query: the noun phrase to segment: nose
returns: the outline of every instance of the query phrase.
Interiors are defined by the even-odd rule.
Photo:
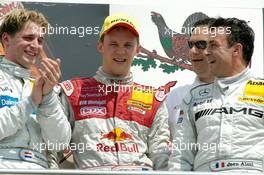
[[[198,49],[194,46],[190,49],[190,52],[195,53],[197,53]]]
[[[124,54],[125,52],[125,48],[123,47],[120,47],[116,48],[116,53],[119,54]]]
[[[205,50],[204,48],[204,55],[208,56],[209,54],[210,56],[210,51],[208,46]]]
[[[39,48],[40,46],[40,42],[39,44],[38,38],[36,38],[32,40],[30,44],[31,47],[34,48]]]

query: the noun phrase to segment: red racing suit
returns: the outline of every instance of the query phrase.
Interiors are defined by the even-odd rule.
[[[106,74],[99,70],[94,78],[78,78],[66,81],[60,84],[67,97],[62,98],[62,102],[68,112],[71,122],[74,123],[71,147],[77,168],[96,170],[159,170],[167,168],[169,153],[169,146],[168,113],[165,104],[162,102],[165,97],[164,92],[153,88],[154,87],[140,85],[132,82],[132,75],[125,79],[119,79],[117,80],[109,78]]]

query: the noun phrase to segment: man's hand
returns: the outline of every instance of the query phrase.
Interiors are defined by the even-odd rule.
[[[44,82],[42,94],[43,96],[46,95],[52,91],[54,86],[58,84],[60,80],[61,76],[60,63],[61,62],[60,59],[56,59],[56,61],[53,60],[48,58],[45,58],[41,60],[41,62],[42,68],[39,68],[39,73],[40,71],[41,76],[44,80]]]
[[[34,104],[37,106],[42,102],[43,94],[42,96],[42,91],[44,83],[44,79],[41,77],[37,77],[34,83],[34,84],[31,94],[31,98]]]

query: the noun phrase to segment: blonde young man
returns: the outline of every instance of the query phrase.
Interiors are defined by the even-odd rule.
[[[213,171],[214,172],[220,171],[225,172],[235,171],[240,172],[263,172],[264,138],[264,121],[263,123],[264,109],[263,103],[264,95],[263,80],[253,77],[248,67],[253,53],[254,45],[254,32],[250,26],[243,20],[235,18],[217,18],[210,26],[210,31],[208,45],[205,51],[212,74],[216,77],[213,83],[206,85],[201,85],[191,90],[184,100],[182,107],[182,122],[177,125],[177,132],[174,143],[178,145],[174,152],[173,170]]]
[[[167,120],[168,114],[165,106],[163,103],[164,96],[160,95],[159,91],[151,87],[137,84],[133,82],[133,76],[130,70],[133,58],[139,51],[139,31],[135,20],[124,14],[115,14],[109,16],[105,19],[97,46],[98,50],[102,56],[103,63],[96,73],[95,77],[83,78],[78,78],[63,82],[61,85],[66,97],[62,102],[67,110],[69,116],[73,124],[73,130],[71,146],[75,162],[77,168],[91,170],[157,170],[166,169],[169,155],[168,145],[169,133]]]
[[[61,75],[59,64],[59,60],[55,61],[47,58],[41,62],[43,67],[40,71],[41,76],[35,80],[31,78],[31,67],[35,64],[36,60],[40,55],[41,50],[43,49],[44,35],[43,33],[48,24],[43,15],[37,12],[23,9],[16,9],[6,15],[0,27],[0,37],[6,54],[0,58],[0,151],[0,168],[42,169],[51,167],[50,160],[50,152],[59,151],[65,147],[59,147],[59,144],[67,145],[70,139],[71,133],[70,125],[60,105],[57,97],[53,91],[53,87],[57,84]]]

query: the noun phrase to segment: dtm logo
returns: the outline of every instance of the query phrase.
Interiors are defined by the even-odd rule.
[[[203,89],[199,91],[199,95],[201,96],[205,96],[209,94],[210,90],[211,89],[205,88],[207,89]]]
[[[93,115],[99,115],[101,116],[106,115],[106,107],[101,107],[95,106],[97,107],[83,107],[80,109],[80,113],[82,116]]]

